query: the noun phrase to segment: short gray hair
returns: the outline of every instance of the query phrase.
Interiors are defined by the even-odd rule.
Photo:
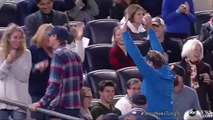
[[[187,57],[190,53],[194,51],[195,45],[199,44],[201,48],[201,54],[199,58],[201,59],[199,60],[203,59],[204,56],[203,51],[203,46],[202,42],[198,41],[200,40],[195,39],[191,39],[187,41],[183,46],[181,55],[183,59],[184,58]]]

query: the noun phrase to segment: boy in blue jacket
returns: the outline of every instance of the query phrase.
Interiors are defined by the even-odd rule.
[[[124,24],[123,28],[124,32],[123,34],[125,46],[127,50],[129,55],[130,55],[137,66],[140,72],[140,73],[143,77],[144,78],[142,86],[142,92],[147,98],[148,106],[147,104],[147,109],[146,111],[154,114],[161,118],[161,120],[172,120],[174,119],[173,106],[173,100],[172,100],[174,85],[174,74],[171,70],[164,56],[164,51],[156,35],[154,30],[152,28],[152,23],[151,21],[152,19],[150,15],[145,15],[144,18],[145,22],[144,23],[147,29],[147,32],[150,39],[150,42],[152,50],[150,50],[145,58],[141,55],[138,49],[134,43],[130,35],[126,30],[126,24]]]

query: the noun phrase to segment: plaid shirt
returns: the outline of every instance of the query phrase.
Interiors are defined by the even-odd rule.
[[[77,53],[73,52],[68,48],[64,46],[62,46],[57,48],[54,52],[51,64],[50,75],[48,82],[48,87],[47,87],[45,95],[41,98],[40,102],[41,106],[46,106],[48,105],[52,107],[56,107],[56,106],[69,109],[79,109],[80,107],[80,90],[83,84],[83,78],[82,65],[81,60]]]

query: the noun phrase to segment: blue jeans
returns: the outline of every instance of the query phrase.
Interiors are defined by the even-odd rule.
[[[46,117],[47,115],[43,113],[39,112],[31,112],[31,117],[37,120],[46,120]],[[38,102],[41,98],[42,97],[32,96],[31,96],[33,104],[34,102]]]
[[[22,120],[26,119],[26,114],[24,113],[12,110],[1,109],[0,112],[0,119],[5,120],[9,120],[9,117],[13,118],[15,120]]]

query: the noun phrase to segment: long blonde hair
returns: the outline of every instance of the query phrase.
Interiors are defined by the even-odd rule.
[[[10,40],[13,33],[17,32],[17,31],[22,33],[23,38],[22,39],[22,43],[21,47],[20,47],[18,52],[17,57],[21,56],[26,48],[25,34],[23,29],[19,26],[13,23],[9,25],[4,32],[2,37],[1,40],[1,45],[0,45],[2,49],[4,55],[3,55],[6,59],[10,52],[10,45],[9,40]]]
[[[43,42],[43,38],[46,33],[48,30],[49,29],[53,29],[54,26],[51,24],[42,24],[38,29],[34,36],[32,37],[31,42],[35,44],[36,44],[37,47],[42,47]]]

